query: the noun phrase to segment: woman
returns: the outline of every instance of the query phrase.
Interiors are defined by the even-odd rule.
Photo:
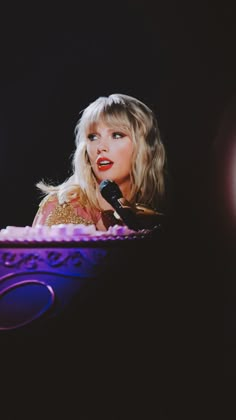
[[[111,225],[120,224],[125,224],[113,207],[102,195],[100,189],[101,182],[105,180],[113,181],[119,189],[123,198],[123,205],[130,210],[139,221],[140,228],[153,227],[157,222],[157,218],[162,214],[165,194],[165,175],[166,159],[164,146],[161,140],[157,121],[152,110],[136,98],[122,94],[113,94],[106,97],[100,97],[88,106],[83,112],[75,129],[76,141],[76,148],[73,158],[73,173],[67,180],[60,185],[54,186],[41,182],[36,185],[46,196],[41,202],[32,226],[72,223],[89,225],[94,224],[97,230],[107,230]]]

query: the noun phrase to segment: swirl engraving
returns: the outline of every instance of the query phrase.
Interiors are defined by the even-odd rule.
[[[13,268],[30,270],[34,270],[38,269],[39,265],[45,264],[51,268],[57,268],[63,266],[63,265],[78,268],[85,262],[92,266],[98,264],[102,261],[104,257],[108,253],[93,249],[92,252],[85,249],[81,250],[69,250],[63,249],[61,250],[48,250],[44,253],[40,252],[25,252],[13,250],[9,250],[0,252],[0,266],[7,268]]]

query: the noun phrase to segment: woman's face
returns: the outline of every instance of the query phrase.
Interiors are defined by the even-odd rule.
[[[98,183],[105,179],[110,179],[117,183],[123,192],[130,186],[130,176],[132,157],[134,146],[133,142],[129,134],[122,129],[122,130],[110,127],[103,122],[98,122],[91,132],[89,132],[87,136],[87,152],[94,173]]]

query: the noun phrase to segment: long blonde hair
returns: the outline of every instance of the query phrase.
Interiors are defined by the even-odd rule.
[[[80,118],[75,128],[75,141],[76,147],[72,163],[72,174],[66,181],[59,185],[55,186],[49,185],[44,182],[38,182],[37,187],[46,194],[54,192],[58,195],[59,202],[62,203],[78,197],[82,205],[87,206],[92,209],[100,209],[97,198],[97,183],[88,158],[87,149],[87,136],[92,126],[100,121],[102,121],[111,127],[118,127],[125,129],[130,135],[135,145],[131,170],[131,188],[129,196],[124,197],[132,203],[138,202],[148,205],[153,208],[160,208],[165,192],[165,179],[166,157],[165,149],[160,137],[159,127],[155,116],[152,110],[139,100],[130,96],[122,94],[112,94],[107,97],[100,97],[83,110]]]

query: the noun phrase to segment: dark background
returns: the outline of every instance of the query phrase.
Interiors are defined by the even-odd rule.
[[[79,3],[75,6],[65,3],[55,5],[10,5],[1,10],[0,38],[1,54],[0,79],[0,148],[1,228],[11,225],[22,226],[31,225],[40,200],[35,184],[42,179],[61,183],[70,173],[70,161],[74,146],[74,130],[80,111],[99,96],[118,92],[134,96],[143,101],[155,111],[167,152],[173,198],[166,248],[167,285],[165,289],[165,297],[169,308],[166,337],[170,330],[168,372],[165,380],[162,419],[177,418],[176,414],[191,419],[201,411],[201,418],[211,418],[214,407],[218,407],[216,384],[222,372],[222,358],[218,351],[223,342],[223,292],[225,283],[225,337],[226,373],[224,383],[227,395],[234,394],[231,382],[236,370],[233,363],[235,346],[233,281],[235,274],[233,258],[235,219],[228,226],[227,201],[222,181],[228,159],[221,160],[229,132],[228,125],[234,126],[236,85],[235,28],[235,7],[233,2],[203,2],[128,0],[115,3],[108,1]],[[158,269],[152,273],[153,278],[158,279]],[[172,384],[170,392],[167,384],[169,378]],[[203,410],[204,403],[208,403],[208,411]]]
[[[147,103],[156,113],[167,150],[171,175],[178,204],[176,210],[180,207],[186,216],[207,212],[202,198],[208,177],[213,145],[222,115],[235,94],[235,64],[234,44],[235,40],[234,7],[226,2],[221,4],[206,2],[202,5],[198,3],[168,1],[164,2],[130,0],[114,5],[107,1],[88,3],[76,7],[61,5],[46,7],[17,5],[13,8],[5,6],[1,13],[0,123],[1,137],[1,227],[12,225],[26,226],[31,224],[39,201],[39,195],[34,184],[43,178],[59,183],[70,173],[70,156],[74,149],[74,129],[81,110],[99,96],[117,92],[123,92],[137,97]]]

